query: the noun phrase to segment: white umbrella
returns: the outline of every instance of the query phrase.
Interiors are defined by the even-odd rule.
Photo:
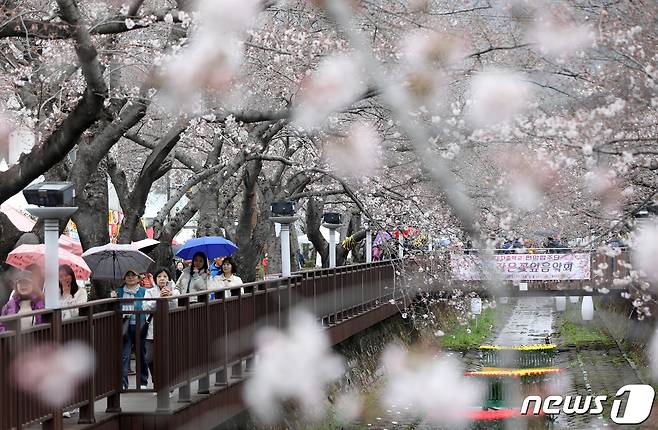
[[[148,253],[152,251],[156,246],[160,244],[159,240],[155,240],[150,238],[149,238],[144,239],[139,241],[133,242],[132,241],[132,245],[137,249],[145,253]]]
[[[131,244],[114,244],[110,243],[103,246],[91,248],[81,255],[92,270],[92,278],[109,280],[122,279],[125,273],[131,269],[141,273],[148,271],[149,266],[154,262],[151,258],[137,249]]]

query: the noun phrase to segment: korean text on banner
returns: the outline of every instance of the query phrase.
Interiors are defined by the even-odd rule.
[[[499,277],[503,280],[523,281],[528,280],[585,280],[590,279],[590,273],[591,255],[587,253],[576,253],[574,254],[512,254],[494,255],[495,265]],[[466,281],[481,280],[485,279],[483,265],[478,255],[472,254],[465,255],[459,254],[451,254],[450,266],[453,279]]]

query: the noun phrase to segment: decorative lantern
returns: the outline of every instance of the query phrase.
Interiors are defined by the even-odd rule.
[[[589,321],[593,319],[594,310],[592,297],[590,296],[584,296],[583,298],[581,310],[581,315],[583,320],[585,321]]]

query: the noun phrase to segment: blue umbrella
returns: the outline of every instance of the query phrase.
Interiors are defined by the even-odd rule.
[[[210,259],[232,255],[238,248],[234,243],[224,237],[214,236],[207,236],[189,240],[180,248],[175,255],[185,260],[191,260],[196,252],[203,252],[209,260]]]

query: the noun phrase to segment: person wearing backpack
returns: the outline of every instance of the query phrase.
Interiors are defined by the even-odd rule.
[[[146,359],[146,334],[145,325],[146,319],[144,314],[138,315],[124,312],[140,311],[143,310],[143,300],[135,300],[122,303],[123,321],[122,378],[124,390],[128,388],[128,375],[130,363],[131,353],[136,343],[136,332],[137,318],[139,318],[141,328],[140,350],[137,356],[140,361],[140,370],[139,381],[140,389],[146,389],[148,382],[148,369]],[[124,285],[113,292],[112,296],[118,298],[137,299],[144,298],[147,290],[140,285],[139,271],[132,269],[128,269],[123,277]]]

